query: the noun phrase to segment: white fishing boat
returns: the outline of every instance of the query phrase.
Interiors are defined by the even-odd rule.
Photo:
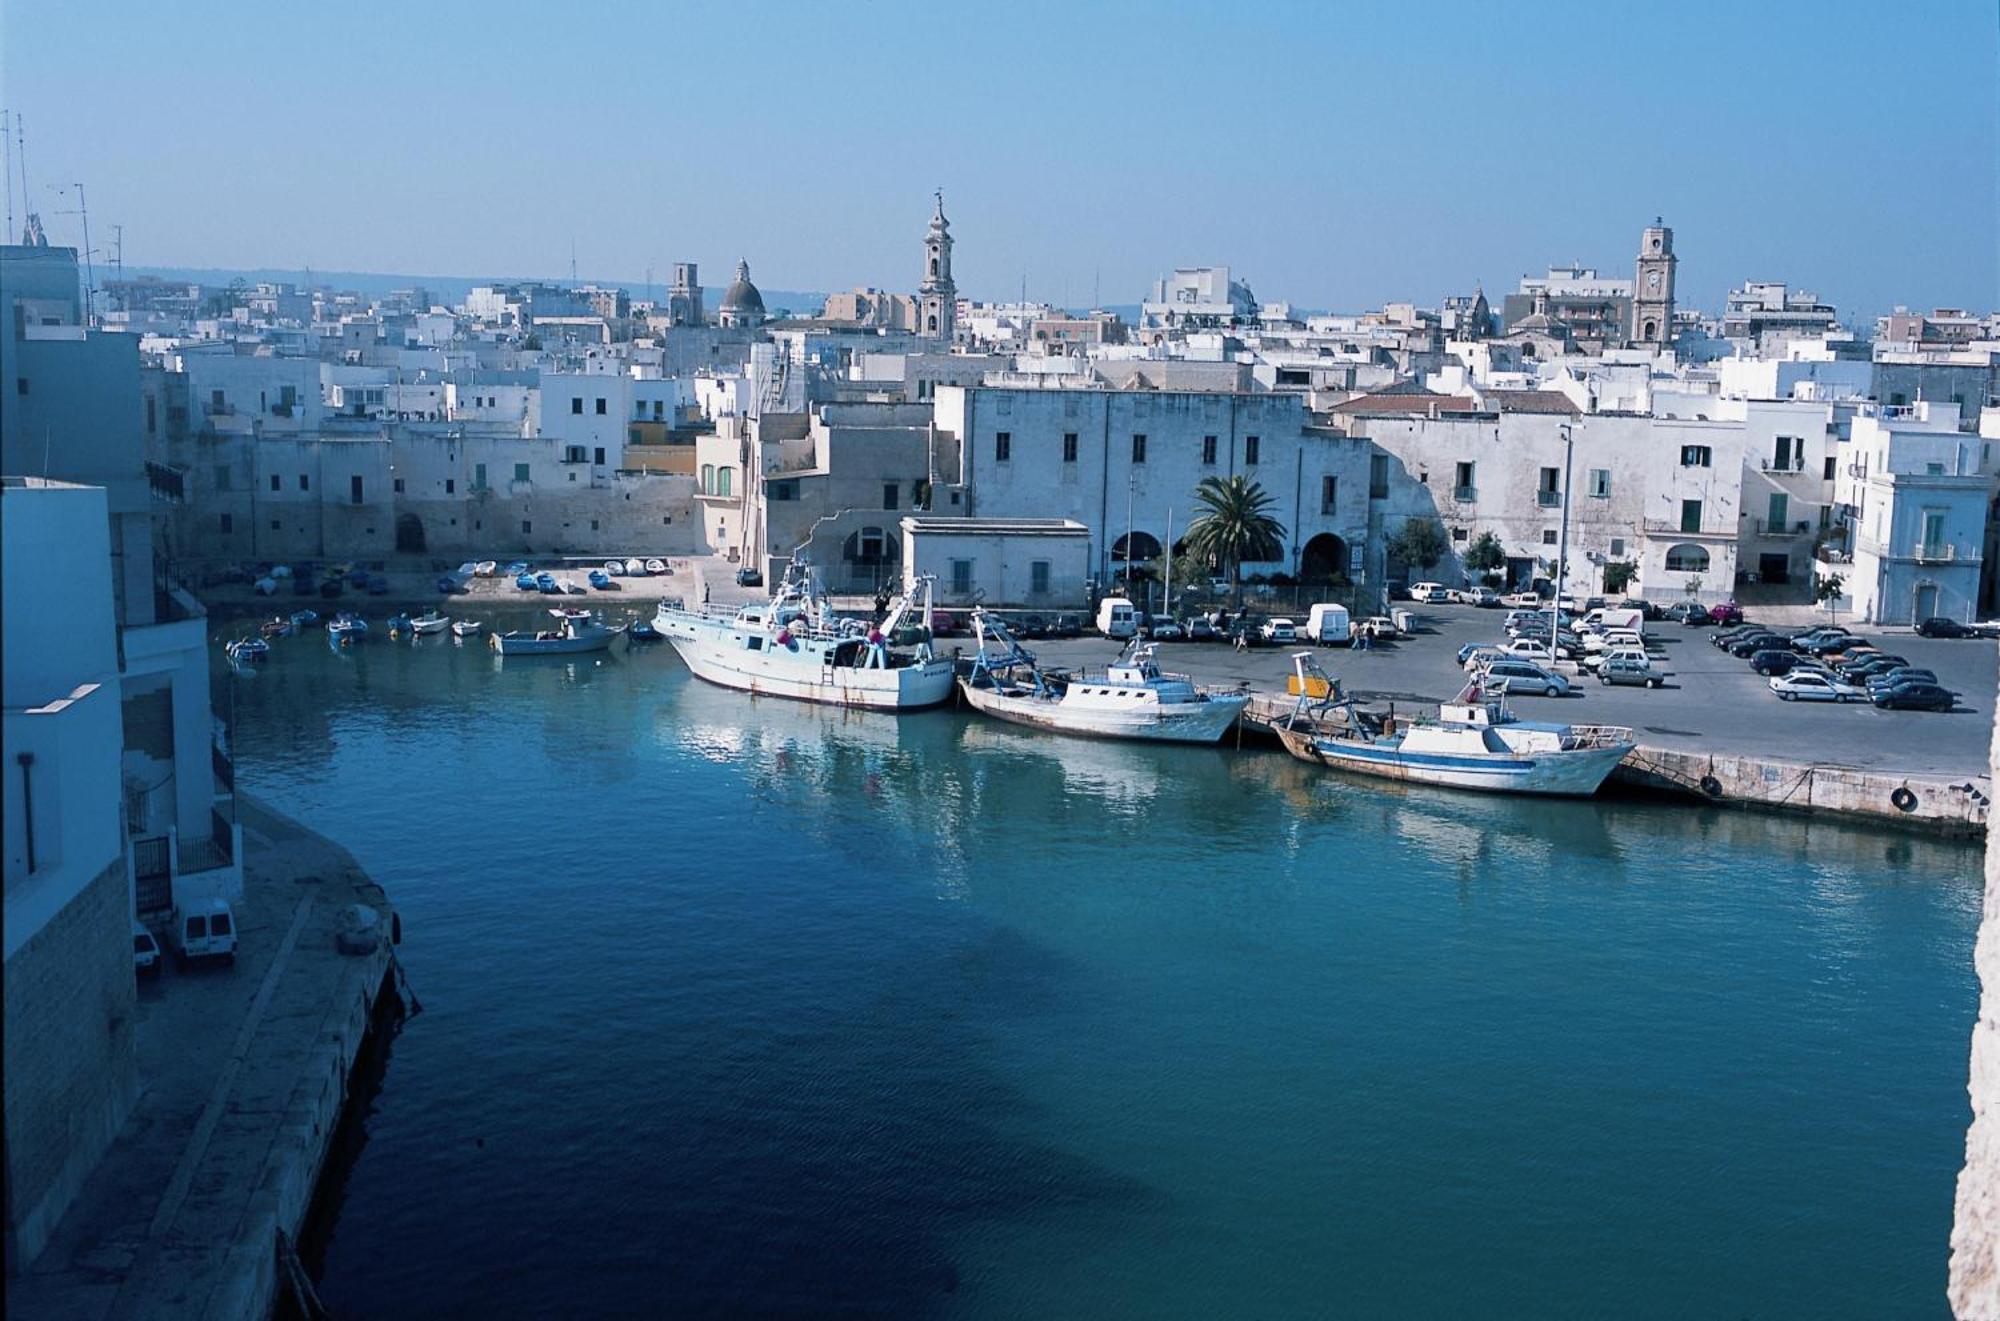
[[[663,600],[652,621],[698,678],[739,690],[818,703],[891,710],[909,710],[941,704],[952,694],[953,662],[933,654],[928,625],[932,579],[919,577],[895,600],[880,625],[834,616],[805,561],[795,559],[769,600],[731,609],[691,609]],[[907,630],[915,635],[914,646],[906,650],[890,643]]]
[[[608,628],[598,616],[582,609],[552,609],[548,612],[560,622],[558,628],[538,631],[510,631],[489,636],[489,644],[502,655],[541,655],[582,653],[606,650],[623,629],[623,624]]]
[[[1287,689],[1298,699],[1293,713],[1273,727],[1287,750],[1300,759],[1329,767],[1412,782],[1486,791],[1583,796],[1593,794],[1635,745],[1631,729],[1617,726],[1574,725],[1520,720],[1507,707],[1503,693],[1487,693],[1475,679],[1454,701],[1442,704],[1436,717],[1407,720],[1363,709],[1305,652],[1297,653]]]
[[[644,560],[637,558],[626,559],[624,566],[627,576],[641,577],[648,576],[648,566]]]
[[[644,563],[648,573],[654,575],[664,575],[669,572],[669,568],[665,561],[658,558],[647,558]]]
[[[330,644],[337,646],[353,645],[365,640],[370,629],[365,620],[348,612],[340,612],[327,622],[326,627]]]
[[[498,572],[498,565],[495,560],[478,561],[475,566],[476,576],[487,578],[496,576]]]
[[[452,621],[450,628],[454,636],[461,638],[476,636],[482,629],[482,622],[477,620],[461,619]]]
[[[449,628],[451,621],[449,617],[434,611],[429,613],[412,618],[409,622],[412,633],[416,635],[427,635],[441,633]]]
[[[625,575],[625,566],[623,560],[614,558],[604,562],[603,568],[606,573],[615,577]]]
[[[267,660],[273,652],[268,642],[259,637],[247,637],[226,643],[225,652],[230,661],[240,663],[247,663]]]
[[[966,702],[980,712],[1013,723],[1077,735],[1177,742],[1214,743],[1221,739],[1250,701],[1247,692],[1200,688],[1185,676],[1163,672],[1154,661],[1154,646],[1134,640],[1126,654],[1102,673],[1044,670],[999,621],[975,609],[971,620],[979,646],[970,673],[958,681]]]

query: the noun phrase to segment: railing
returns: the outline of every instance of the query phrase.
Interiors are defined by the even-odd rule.
[[[1784,461],[1780,461],[1774,458],[1766,458],[1760,461],[1760,467],[1763,471],[1772,472],[1802,472],[1806,466],[1802,455],[1800,457]]]
[[[1958,560],[1958,548],[1952,544],[1921,544],[1915,548],[1914,557],[1919,563],[1948,563]]]
[[[1642,530],[1650,534],[1668,534],[1687,537],[1704,537],[1733,536],[1734,532],[1725,532],[1721,530],[1702,527],[1689,528],[1677,519],[1649,519],[1642,519]]]
[[[156,498],[172,503],[186,503],[185,470],[147,460],[145,466],[151,494]]]
[[[1454,501],[1462,503],[1476,502],[1477,492],[1475,486],[1453,486],[1452,497]]]
[[[1758,535],[1769,537],[1794,537],[1808,534],[1813,528],[1809,520],[1775,522],[1764,518],[1753,518],[1751,522],[1755,531]]]
[[[1563,500],[1560,491],[1542,489],[1537,491],[1537,505],[1546,508],[1559,506]]]
[[[168,877],[171,873],[171,842],[165,835],[132,840],[132,850],[135,877],[142,883],[157,878]]]

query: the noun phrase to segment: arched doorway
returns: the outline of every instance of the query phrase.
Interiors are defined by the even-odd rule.
[[[1157,538],[1144,531],[1135,531],[1117,538],[1112,547],[1112,559],[1121,563],[1129,559],[1140,563],[1158,559],[1162,550],[1161,544]],[[1128,557],[1128,538],[1130,553]]]
[[[424,526],[420,517],[412,513],[406,513],[398,516],[396,524],[395,539],[396,548],[399,553],[423,553],[426,549],[426,538]]]
[[[1348,575],[1349,553],[1346,541],[1332,533],[1321,533],[1311,538],[1302,548],[1299,573],[1300,581],[1308,583],[1321,583],[1345,581]]]

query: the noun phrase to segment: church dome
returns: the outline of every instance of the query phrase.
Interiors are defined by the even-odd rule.
[[[726,290],[719,310],[722,315],[732,321],[760,321],[767,315],[761,293],[750,280],[747,261],[739,261],[735,278]]]

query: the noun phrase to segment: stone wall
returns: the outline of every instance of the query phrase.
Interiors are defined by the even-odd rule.
[[[2000,841],[1989,831],[1985,861],[1985,890],[1981,924],[1973,953],[1981,988],[1979,1008],[1972,1035],[1968,1086],[1972,1115],[1966,1143],[1966,1160],[1958,1181],[1947,1294],[1954,1314],[1961,1318],[2000,1318]],[[1995,737],[1990,750],[1990,769],[2000,773],[2000,721],[1996,721]]]
[[[134,1032],[136,990],[130,930],[131,902],[125,857],[121,854],[5,963],[4,1109],[7,1194],[6,1263],[10,1275],[31,1264],[85,1179],[123,1125],[137,1096]]]

